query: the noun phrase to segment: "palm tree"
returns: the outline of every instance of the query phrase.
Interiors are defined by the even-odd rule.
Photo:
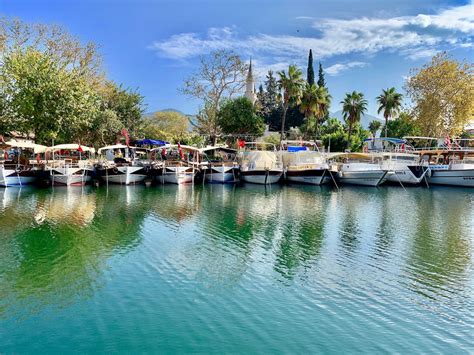
[[[290,106],[299,104],[300,102],[302,89],[304,82],[302,78],[302,74],[301,70],[294,65],[290,65],[288,69],[288,74],[283,71],[277,72],[280,77],[278,81],[279,89],[283,91],[282,102],[283,100],[283,109],[281,127],[281,139],[285,138],[284,137],[285,129],[285,123],[287,111]]]
[[[402,100],[402,94],[396,92],[396,89],[394,87],[384,90],[382,90],[382,94],[377,97],[376,99],[379,105],[378,111],[379,115],[383,110],[383,115],[385,119],[385,137],[387,137],[388,121],[396,114],[400,112]]]
[[[348,147],[350,146],[352,133],[353,125],[360,121],[362,114],[366,111],[367,107],[367,100],[364,99],[363,93],[354,91],[351,93],[346,93],[344,100],[340,102],[343,106],[342,110],[344,119],[348,123],[349,127],[348,138]]]
[[[380,121],[378,120],[374,120],[370,122],[368,128],[370,132],[371,132],[373,136],[372,145],[374,148],[375,144],[375,137],[377,132],[381,127],[382,125]]]
[[[315,132],[318,132],[319,122],[324,115],[325,115],[330,104],[331,97],[328,92],[326,88],[318,86],[314,84],[311,85],[307,83],[303,92],[302,91],[300,110],[304,115],[306,120],[306,126],[310,128],[310,120],[315,119]]]

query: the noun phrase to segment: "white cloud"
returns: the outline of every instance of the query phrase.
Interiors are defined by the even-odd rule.
[[[424,57],[436,52],[441,46],[453,46],[457,43],[470,43],[474,29],[474,5],[470,4],[441,11],[437,14],[432,15],[420,14],[416,16],[407,16],[387,18],[325,19],[313,23],[312,28],[317,31],[314,37],[302,37],[290,35],[271,35],[262,33],[245,37],[240,37],[235,27],[210,28],[204,36],[194,33],[183,33],[174,35],[164,40],[154,42],[150,47],[162,56],[180,60],[206,54],[215,49],[233,49],[244,55],[250,55],[268,58],[273,57],[280,57],[279,62],[293,62],[309,49],[313,49],[315,57],[323,58],[354,53],[361,53],[369,55],[384,51],[395,52],[412,59]]]
[[[364,67],[368,65],[368,63],[355,61],[354,62],[342,63],[338,63],[331,66],[325,69],[325,72],[329,75],[333,76],[337,75],[342,72],[348,70],[352,68],[359,68]]]

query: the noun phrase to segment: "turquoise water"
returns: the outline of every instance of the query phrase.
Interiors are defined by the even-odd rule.
[[[425,352],[466,353],[474,351],[474,274],[473,270],[474,234],[474,194],[472,190],[449,188],[381,188],[345,187],[338,192],[329,188],[290,186],[183,186],[142,186],[98,188],[0,189],[0,353],[49,352],[146,352],[250,353],[357,352]]]

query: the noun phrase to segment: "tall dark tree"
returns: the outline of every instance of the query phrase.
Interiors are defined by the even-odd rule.
[[[318,80],[317,84],[318,84],[319,87],[326,87],[326,85],[325,81],[323,68],[321,62],[319,62]]]
[[[312,51],[310,48],[308,60],[307,75],[307,81],[310,86],[314,85],[315,81],[313,65],[313,58]]]

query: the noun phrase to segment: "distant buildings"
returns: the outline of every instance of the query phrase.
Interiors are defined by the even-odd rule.
[[[254,105],[257,100],[256,90],[255,87],[255,83],[252,70],[252,62],[250,58],[250,63],[247,76],[246,82],[246,86],[245,97],[247,97]]]

